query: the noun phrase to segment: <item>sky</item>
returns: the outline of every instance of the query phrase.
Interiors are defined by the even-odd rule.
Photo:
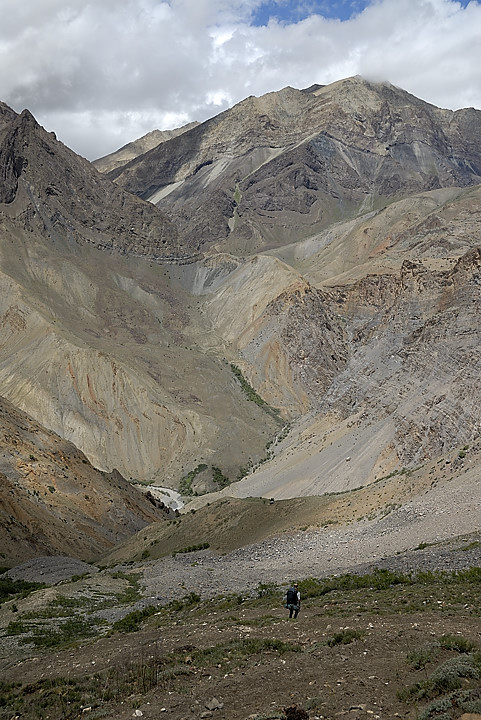
[[[107,154],[155,129],[174,129],[194,120],[204,121],[249,96],[278,90],[288,85],[300,89],[316,83],[323,85],[358,74],[370,80],[386,80],[437,106],[452,109],[481,106],[481,0],[0,0],[0,100],[19,112],[28,107],[40,124],[89,161]]]

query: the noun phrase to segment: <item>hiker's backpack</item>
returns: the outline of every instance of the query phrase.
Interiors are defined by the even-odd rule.
[[[298,595],[297,591],[293,588],[289,588],[287,592],[287,598],[286,602],[289,606],[290,604],[294,605],[297,605],[298,599]]]

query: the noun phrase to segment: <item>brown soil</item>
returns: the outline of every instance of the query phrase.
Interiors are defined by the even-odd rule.
[[[119,702],[105,703],[101,713],[93,706],[83,716],[125,719],[134,717],[183,719],[212,717],[218,720],[244,720],[251,717],[262,718],[286,717],[297,720],[308,717],[389,718],[398,716],[416,718],[420,707],[398,699],[400,691],[427,677],[426,671],[415,670],[405,661],[409,652],[432,645],[443,634],[459,635],[478,644],[480,640],[480,621],[470,603],[461,613],[427,596],[425,601],[433,609],[410,614],[361,612],[351,602],[344,612],[340,594],[335,600],[318,598],[305,602],[297,620],[288,620],[286,611],[276,603],[218,610],[199,615],[197,611],[179,615],[178,621],[166,625],[159,617],[151,618],[149,629],[128,635],[116,635],[66,651],[35,657],[3,669],[3,680],[19,680],[30,685],[41,679],[63,676],[73,679],[110,671],[111,675],[105,686],[113,689],[134,665],[138,681],[153,661],[162,669],[162,661],[169,652],[180,650],[188,673],[161,682],[157,688],[142,693],[135,690]],[[298,646],[301,651],[280,653],[269,649],[248,655],[239,665],[232,659],[228,649],[199,664],[195,658],[198,650],[247,638],[279,640]],[[348,644],[327,645],[327,641],[346,628],[362,631],[362,637]],[[452,651],[441,650],[437,664],[453,655]],[[364,604],[364,590],[359,596],[359,607]],[[49,714],[50,718],[79,716]],[[286,712],[290,706],[297,706],[297,711]]]
[[[481,540],[476,499],[479,495],[479,481],[469,472],[437,484],[383,517],[281,536],[223,554],[209,549],[139,562],[128,562],[145,548],[156,549],[146,527],[123,558],[125,565],[106,568],[84,578],[68,580],[66,568],[55,558],[41,558],[44,581],[61,583],[23,598],[1,606],[0,680],[21,682],[24,704],[19,710],[25,720],[38,720],[40,703],[53,693],[68,698],[66,685],[49,687],[49,682],[59,677],[77,681],[83,686],[97,673],[103,679],[92,695],[84,695],[82,717],[125,720],[132,717],[184,719],[211,718],[222,720],[302,720],[318,718],[417,718],[428,699],[413,703],[400,698],[399,693],[417,682],[423,682],[436,667],[458,653],[440,648],[425,669],[416,670],[407,663],[407,654],[434,646],[442,635],[453,635],[481,646],[481,582],[454,589],[442,583],[393,586],[387,590],[338,591],[304,601],[298,620],[288,620],[279,594],[256,600],[256,587],[261,583],[283,586],[294,572],[299,580],[325,577],[349,571],[371,572],[374,566],[401,572],[458,570],[481,565]],[[61,651],[36,651],[32,646],[18,645],[18,638],[5,633],[8,624],[29,613],[38,618],[59,595],[76,600],[93,599],[98,604],[125,595],[137,575],[142,598],[114,604],[100,612],[110,625],[130,611],[158,604],[158,612],[145,621],[140,632],[110,634]],[[262,510],[262,514],[251,513],[259,523],[276,511],[281,522],[285,508],[295,515],[294,506],[300,502],[305,516],[306,500],[269,503],[260,500],[225,502],[187,514],[176,528],[182,532],[183,546],[196,538],[193,525],[212,513],[218,527],[224,527],[217,514],[226,511],[226,529],[236,514],[251,527],[240,511],[245,504]],[[365,490],[331,499],[338,511],[357,513],[356,497]],[[79,717],[65,701],[58,711],[48,707],[43,717],[56,720]],[[39,579],[40,559],[29,567],[17,567],[13,573],[28,580]],[[375,486],[388,502],[397,500],[393,477]],[[202,601],[177,611],[168,603],[195,592]],[[347,644],[331,642],[338,632],[360,631],[361,635]],[[14,704],[0,705],[0,719],[16,717]],[[480,679],[462,680],[462,688],[474,687],[481,694]],[[294,644],[292,649],[281,653],[274,645],[280,641]],[[447,718],[460,718],[464,710],[453,705]],[[245,643],[266,640],[271,645],[249,648]],[[242,656],[237,658],[232,642],[241,643]],[[175,663],[168,661],[171,652],[179,653]],[[136,681],[122,686],[129,673]],[[224,593],[225,601],[210,600]],[[76,564],[69,575],[80,572]],[[466,535],[455,538],[461,528]]]

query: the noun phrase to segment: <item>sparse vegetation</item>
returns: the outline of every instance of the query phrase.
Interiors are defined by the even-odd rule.
[[[22,581],[24,580],[14,580],[5,576],[0,576],[0,604],[8,600],[18,597],[26,597],[29,593],[46,586],[41,583]]]
[[[432,643],[428,645],[420,648],[417,648],[409,652],[407,656],[407,664],[416,670],[423,669],[437,657],[440,645]]]
[[[252,594],[221,596],[205,601],[194,591],[165,605],[151,604],[128,613],[112,625],[111,637],[138,632],[164,634],[178,626],[178,645],[169,652],[159,653],[154,642],[147,653],[135,651],[123,662],[96,673],[70,678],[61,677],[43,678],[32,683],[0,683],[0,709],[9,717],[20,715],[26,720],[49,717],[53,720],[78,716],[86,706],[98,717],[115,715],[116,704],[130,701],[133,707],[141,707],[144,701],[151,702],[151,691],[180,699],[204,681],[209,688],[226,678],[235,678],[235,683],[251,672],[263,674],[286,667],[287,678],[298,667],[316,667],[311,655],[323,657],[329,662],[339,657],[336,653],[350,653],[344,646],[356,644],[355,654],[365,653],[373,625],[359,619],[368,611],[370,617],[390,613],[392,618],[426,611],[453,618],[453,629],[456,617],[479,613],[481,594],[481,567],[458,572],[400,573],[380,569],[364,575],[345,574],[324,579],[310,578],[298,581],[304,599],[301,615],[309,613],[309,639],[298,642],[286,637],[279,611],[284,588],[273,583],[260,583]],[[450,709],[454,707],[474,713],[480,702],[481,654],[472,640],[453,630],[404,653],[406,671],[411,673],[410,682],[398,690],[392,688],[405,708],[416,707],[416,716],[428,720],[451,719]],[[31,625],[25,615],[9,622],[8,632],[44,652],[90,639],[101,629],[100,621],[64,616],[88,608],[88,599],[80,597],[57,597],[45,611],[58,613],[54,629],[38,614]],[[273,703],[269,712],[260,708],[256,717],[278,717],[285,720],[288,707],[304,712],[333,717],[335,696],[299,695],[291,705]],[[322,626],[329,631],[316,639],[311,627],[314,617],[320,618]],[[135,574],[112,573],[113,578],[128,580],[131,587],[139,581]],[[405,645],[402,634],[384,637],[384,643]],[[199,628],[210,627],[212,641],[202,642]],[[185,644],[196,628],[195,643]],[[346,614],[354,620],[339,622]],[[219,631],[227,634],[217,641]],[[421,675],[412,683],[413,673]],[[466,609],[466,597],[472,608]]]
[[[196,544],[192,545],[173,551],[172,556],[174,556],[177,554],[189,553],[206,549],[210,547],[209,541]]]
[[[212,466],[212,472],[213,480],[217,485],[221,489],[228,486],[230,482],[229,478],[223,474],[220,468]]]
[[[257,594],[259,598],[266,597],[271,597],[275,596],[279,594],[279,590],[278,586],[274,583],[259,583],[257,590]]]
[[[129,613],[119,620],[114,623],[111,630],[118,632],[134,632],[139,630],[143,622],[157,612],[158,612],[158,607],[154,605],[149,605],[141,610],[137,610]]]
[[[61,622],[57,621],[55,629],[50,624],[26,623],[21,620],[11,622],[7,627],[6,632],[7,635],[21,635],[19,643],[32,645],[37,648],[55,648],[67,646],[80,639],[91,637],[97,633],[98,627],[102,625],[103,621],[98,618],[92,618],[88,619],[83,617],[73,616],[68,618]]]
[[[233,373],[240,385],[242,390],[248,399],[256,404],[277,421],[281,423],[283,422],[280,416],[280,410],[271,407],[266,401],[264,401],[261,397],[247,381],[238,367],[231,363],[230,367]]]
[[[202,463],[197,465],[194,469],[181,478],[179,485],[179,491],[182,495],[189,496],[194,495],[193,484],[197,476],[208,468],[207,464]]]
[[[154,689],[163,690],[171,688],[175,682],[185,676],[194,676],[196,667],[212,667],[226,671],[261,661],[264,654],[281,656],[287,653],[297,653],[302,651],[301,645],[277,639],[245,638],[226,642],[200,649],[195,649],[189,654],[183,649],[161,656],[157,654],[126,665],[120,672],[116,669],[76,679],[61,677],[46,679],[25,686],[21,683],[0,682],[0,708],[10,709],[27,720],[32,720],[45,717],[55,718],[76,717],[85,708],[107,708],[112,703],[122,701],[129,697],[142,696]]]
[[[399,693],[401,698],[409,703],[424,701],[429,701],[418,716],[426,720],[430,718],[451,718],[450,714],[444,714],[446,710],[456,707],[465,712],[478,712],[481,707],[481,695],[479,685],[476,681],[481,677],[481,653],[477,652],[466,653],[452,656],[432,669],[423,679],[408,687]],[[415,667],[426,671],[426,666],[437,659],[431,655],[422,663]],[[446,647],[442,637],[438,647]],[[448,648],[452,650],[457,650],[453,647]]]
[[[440,646],[447,649],[456,651],[459,653],[469,653],[475,650],[476,646],[473,642],[468,640],[465,637],[449,634],[441,636],[439,640]]]

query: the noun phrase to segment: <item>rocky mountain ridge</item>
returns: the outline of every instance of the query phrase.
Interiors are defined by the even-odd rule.
[[[126,480],[177,488],[203,496],[235,481],[221,494],[285,499],[343,491],[372,484],[388,474],[430,463],[477,442],[480,428],[478,386],[480,227],[480,110],[441,111],[392,86],[353,79],[301,91],[290,88],[259,98],[250,98],[213,119],[163,141],[104,176],[39,127],[27,110],[19,116],[1,105],[0,158],[3,173],[0,185],[0,395],[40,424],[80,449],[94,466],[109,474],[116,468]],[[3,482],[12,483],[10,468]]]
[[[250,253],[285,244],[294,232],[297,239],[311,235],[336,221],[379,207],[406,194],[443,187],[461,187],[481,182],[481,157],[478,149],[481,132],[481,112],[473,109],[450,111],[436,108],[387,83],[371,83],[355,77],[325,86],[316,86],[304,91],[288,88],[258,98],[252,97],[109,173],[109,177],[126,189],[154,203],[175,221],[191,246],[198,248],[215,243],[216,247],[237,254]]]
[[[153,130],[137,140],[129,143],[118,150],[108,155],[93,161],[93,165],[101,172],[105,173],[110,172],[132,160],[164,142],[191,129],[197,125],[197,122],[193,122],[181,127],[171,130],[159,131],[161,130]]]

